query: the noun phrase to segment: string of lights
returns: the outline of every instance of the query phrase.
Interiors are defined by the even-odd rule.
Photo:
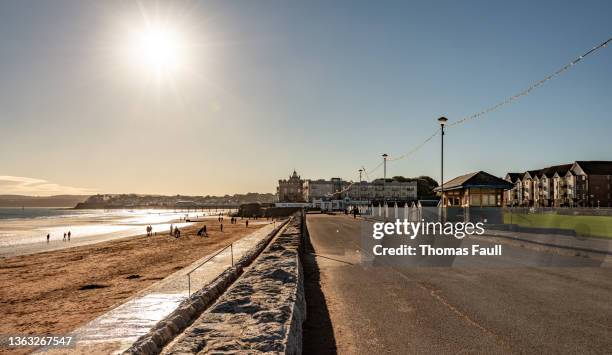
[[[448,128],[453,127],[484,116],[505,106],[529,94],[533,91],[541,86],[548,81],[560,75],[574,66],[588,56],[607,46],[612,41],[612,37],[599,44],[572,60],[568,63],[551,74],[532,84],[524,90],[505,99],[483,110],[469,116],[460,119],[447,125]],[[387,158],[387,161],[398,161],[412,156],[436,136],[441,132],[437,130],[419,144],[407,152],[396,157]],[[369,172],[372,173],[381,167],[383,164],[382,162]],[[369,176],[366,172],[366,175],[369,180]]]

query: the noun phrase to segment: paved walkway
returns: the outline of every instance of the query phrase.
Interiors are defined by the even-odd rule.
[[[612,239],[596,238],[564,235],[549,233],[531,233],[497,230],[488,228],[486,231],[485,235],[495,236],[544,245],[548,246],[574,249],[612,255]]]
[[[393,267],[369,264],[362,250],[362,222],[348,217],[308,214],[307,219],[313,253],[306,255],[304,269],[308,318],[304,325],[303,354],[339,353],[344,354],[453,354],[460,353],[477,354],[526,353],[530,354],[605,353],[612,349],[611,325],[612,313],[612,267],[524,267],[523,256],[539,252],[504,244],[505,264],[514,263],[514,267],[417,267]],[[555,256],[560,259],[589,260],[581,257]],[[550,253],[541,252],[543,259]]]
[[[77,329],[73,333],[77,341],[77,349],[71,349],[71,353],[103,354],[120,353],[130,347],[133,342],[146,333],[159,321],[172,312],[182,301],[188,297],[188,282],[187,273],[210,257],[205,256],[191,265],[171,275],[142,291],[124,303]],[[191,274],[191,291],[193,292],[201,288],[231,266],[231,260],[232,256],[228,248]],[[235,262],[272,231],[274,227],[274,223],[270,223],[255,232],[235,242],[233,246],[233,257]],[[46,353],[56,353],[52,350]]]

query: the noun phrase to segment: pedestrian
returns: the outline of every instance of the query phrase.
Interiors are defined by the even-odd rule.
[[[68,239],[69,242],[71,238],[71,231],[68,231],[67,235]]]
[[[207,236],[206,233],[206,227],[205,224],[202,228],[201,227],[197,233],[198,236]]]
[[[48,233],[46,237],[46,240],[48,244],[50,239],[50,234]]]
[[[248,228],[248,227],[249,222],[247,218],[246,223],[246,228]]]
[[[220,227],[220,231],[223,232],[223,225],[221,222]]]
[[[172,235],[173,233],[173,224],[170,225],[170,230],[169,235]]]
[[[64,232],[63,236],[63,240],[65,243],[67,235],[66,232]]]

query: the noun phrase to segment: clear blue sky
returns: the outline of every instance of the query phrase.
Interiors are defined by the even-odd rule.
[[[277,179],[288,175],[294,168],[306,178],[342,177],[355,180],[360,166],[375,167],[383,153],[400,156],[436,129],[436,118],[445,114],[451,122],[490,106],[552,72],[586,50],[612,36],[612,1],[418,1],[191,1],[163,2],[63,1],[12,0],[0,2],[0,175],[44,180],[48,186],[38,193],[90,191],[151,193],[218,194],[253,191],[274,192]],[[445,176],[449,178],[480,169],[497,175],[577,160],[611,160],[612,48],[608,47],[515,103],[474,122],[447,131]],[[142,14],[159,15],[188,34],[190,49],[185,56],[185,70],[161,85],[130,72],[115,56],[116,49],[126,45],[124,28],[142,23]],[[429,175],[439,179],[439,138],[435,139],[412,158],[388,164],[388,175]],[[0,183],[0,192],[37,192],[37,184],[12,181]]]

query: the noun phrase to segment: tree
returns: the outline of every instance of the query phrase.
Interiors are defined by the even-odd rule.
[[[432,178],[428,176],[421,176],[414,178],[409,178],[402,176],[395,176],[391,179],[387,179],[388,182],[392,181],[405,182],[417,181],[417,193],[419,199],[430,199],[435,198],[435,194],[433,191],[434,188],[438,187],[437,181]]]

